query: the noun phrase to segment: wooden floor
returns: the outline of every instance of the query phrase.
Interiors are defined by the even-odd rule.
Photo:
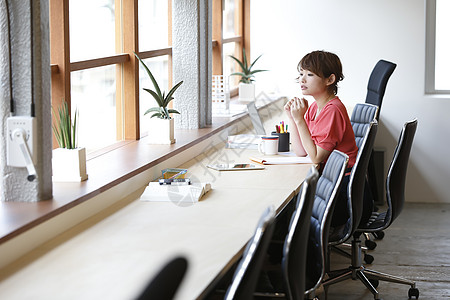
[[[366,265],[366,268],[406,278],[415,281],[420,293],[419,299],[450,299],[450,204],[406,204],[402,213],[386,231],[384,239],[377,241],[377,248],[369,253],[376,258],[371,265]],[[372,295],[359,280],[348,280],[329,287],[327,300],[352,300],[373,299]],[[380,281],[378,289],[382,299],[387,300],[408,299],[409,286],[399,284]],[[349,266],[349,259],[332,254],[332,270]],[[319,295],[319,299],[325,299],[324,295]]]

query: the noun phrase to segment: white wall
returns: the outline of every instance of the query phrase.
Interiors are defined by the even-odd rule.
[[[340,85],[339,96],[347,106],[351,106],[365,100],[367,83],[371,70],[379,59],[385,59],[396,63],[397,67],[389,81],[381,111],[380,124],[375,147],[386,148],[385,169],[386,171],[403,123],[415,117],[419,120],[418,129],[412,150],[408,172],[406,198],[410,202],[450,202],[450,160],[448,152],[450,145],[450,96],[437,97],[424,95],[425,51],[425,0],[370,0],[366,1],[348,0],[330,0],[314,1],[282,0],[278,1],[258,0],[251,3],[251,54],[253,58],[263,54],[256,67],[271,70],[257,75],[256,82],[261,89],[277,90],[291,97],[300,94],[299,87],[294,80],[297,75],[296,68],[299,60],[307,53],[314,50],[325,50],[333,52],[340,56],[343,65],[345,78]]]

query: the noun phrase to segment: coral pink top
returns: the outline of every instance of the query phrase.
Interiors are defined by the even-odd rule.
[[[338,150],[348,155],[349,157],[348,167],[352,167],[354,165],[358,151],[353,130],[347,111],[345,107],[338,97],[335,97],[324,106],[316,119],[317,107],[317,103],[315,102],[309,107],[305,115],[305,120],[309,129],[312,139],[316,145],[328,151]]]

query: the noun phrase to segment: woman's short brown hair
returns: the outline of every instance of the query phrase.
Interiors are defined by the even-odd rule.
[[[329,86],[329,90],[337,94],[338,88],[337,83],[345,78],[342,72],[342,66],[341,62],[339,58],[336,54],[330,52],[322,51],[314,51],[309,53],[302,58],[297,67],[299,73],[301,69],[310,71],[322,78],[325,79],[329,77],[333,74],[335,75],[335,82]]]

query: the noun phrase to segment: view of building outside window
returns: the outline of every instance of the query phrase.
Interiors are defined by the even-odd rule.
[[[78,126],[78,145],[86,148],[88,152],[104,147],[116,142],[116,65],[107,66],[71,72],[71,99],[72,117],[77,109],[79,113]],[[115,21],[114,0],[70,0],[69,4],[70,24],[70,61],[74,62],[108,56],[115,54]]]
[[[450,32],[450,18],[448,17],[450,13],[450,1],[446,0],[436,0],[436,24],[435,57],[435,90],[450,90],[450,74],[448,71],[450,68],[450,38],[449,40]]]

